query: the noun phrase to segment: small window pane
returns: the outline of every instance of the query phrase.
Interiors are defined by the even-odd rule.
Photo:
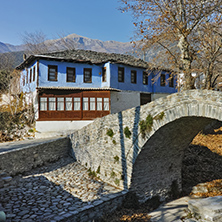
[[[64,110],[64,98],[57,98],[57,110],[62,111]]]
[[[118,67],[118,82],[124,82],[124,68],[122,67]]]
[[[88,98],[87,97],[83,97],[83,110],[88,110],[89,109],[88,104]]]
[[[48,80],[51,81],[57,81],[57,66],[48,66]]]
[[[144,85],[148,85],[148,73],[147,72],[143,72],[143,83]]]
[[[90,110],[95,110],[95,98],[90,98]]]
[[[103,67],[102,72],[102,82],[106,82],[106,67]]]
[[[80,110],[81,108],[80,98],[76,97],[75,99],[74,97],[74,110]]]
[[[169,87],[174,87],[174,78],[173,74],[169,74]]]
[[[131,83],[136,83],[137,81],[136,82],[137,78],[137,72],[134,70],[132,70],[131,73]]]
[[[105,111],[109,111],[109,98],[104,98],[104,109]]]
[[[75,68],[67,68],[67,82],[75,82]]]
[[[160,79],[160,84],[161,86],[165,86],[165,74],[161,74]]]
[[[35,80],[36,71],[34,70],[36,70],[34,65],[33,70],[33,83]]]
[[[49,110],[52,111],[56,110],[56,98],[50,97],[49,98]]]
[[[92,81],[92,69],[90,68],[85,68],[84,71],[84,82],[87,83],[91,83]]]
[[[97,98],[97,110],[102,110],[102,98]]]
[[[32,69],[30,69],[30,84],[32,81]]]
[[[70,110],[72,110],[72,98],[68,97],[66,98],[65,109],[69,111]]]
[[[40,110],[42,111],[46,111],[47,109],[47,98],[45,97],[40,97]]]

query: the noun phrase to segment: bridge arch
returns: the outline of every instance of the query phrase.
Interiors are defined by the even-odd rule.
[[[141,200],[145,200],[153,196],[157,195],[164,199],[172,189],[176,189],[181,190],[181,169],[184,150],[189,144],[198,132],[205,126],[215,120],[222,121],[222,93],[220,92],[205,90],[190,90],[170,95],[165,98],[161,98],[145,105],[109,115],[100,119],[96,119],[93,123],[70,135],[74,155],[80,163],[96,173],[101,179],[121,188],[134,190]],[[145,120],[148,115],[153,116],[153,125],[151,131],[146,133],[145,136],[141,134],[139,125],[140,121]],[[127,126],[132,134],[129,139],[124,132]],[[107,135],[107,131],[111,131],[114,133]]]

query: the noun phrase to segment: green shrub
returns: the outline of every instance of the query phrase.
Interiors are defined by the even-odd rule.
[[[116,141],[114,140],[112,140],[113,144],[116,145]]]
[[[117,177],[114,181],[114,182],[118,187],[120,185],[120,181]]]
[[[145,137],[146,132],[150,132],[152,130],[153,124],[153,117],[149,114],[146,118],[146,120],[142,120],[139,122],[140,130],[140,131],[142,135],[142,137]]]
[[[109,128],[108,130],[107,128],[107,132],[106,135],[111,137],[111,139],[114,135],[114,134],[113,130]]]
[[[88,175],[93,178],[96,177],[97,177],[97,176],[96,172],[91,170],[91,166],[88,170]]]
[[[161,113],[155,116],[154,119],[157,120],[162,120],[164,118],[165,114],[166,113],[162,112]]]
[[[116,155],[114,158],[114,163],[119,163],[119,157]]]
[[[125,137],[130,139],[132,133],[131,132],[129,129],[128,125],[127,127],[124,128],[124,131]]]
[[[96,173],[99,174],[100,174],[100,165],[97,169]]]

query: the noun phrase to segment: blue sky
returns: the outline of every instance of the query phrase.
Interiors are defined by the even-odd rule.
[[[28,33],[41,31],[46,35],[47,39],[53,39],[73,33],[90,38],[104,40],[102,41],[112,40],[124,42],[130,41],[133,36],[133,32],[134,28],[132,22],[132,18],[130,13],[122,13],[118,8],[122,5],[118,0],[0,0],[0,42],[8,43],[16,45],[22,44],[22,36],[26,31]]]

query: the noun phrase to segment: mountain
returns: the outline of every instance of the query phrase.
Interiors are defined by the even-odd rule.
[[[71,49],[75,48],[76,49],[92,50],[93,51],[112,53],[119,53],[123,54],[127,52],[132,52],[133,48],[132,44],[130,42],[122,43],[124,42],[110,41],[103,41],[96,39],[92,39],[75,34],[72,34],[67,36],[52,40],[47,40],[43,43],[44,47],[45,45],[49,51],[57,51]],[[12,52],[17,51],[25,51],[25,45],[21,45],[15,46],[13,45],[0,42],[0,53]]]
[[[16,46],[9,44],[0,42],[0,53],[12,52],[17,51],[24,51],[25,47],[24,45],[20,45]]]

